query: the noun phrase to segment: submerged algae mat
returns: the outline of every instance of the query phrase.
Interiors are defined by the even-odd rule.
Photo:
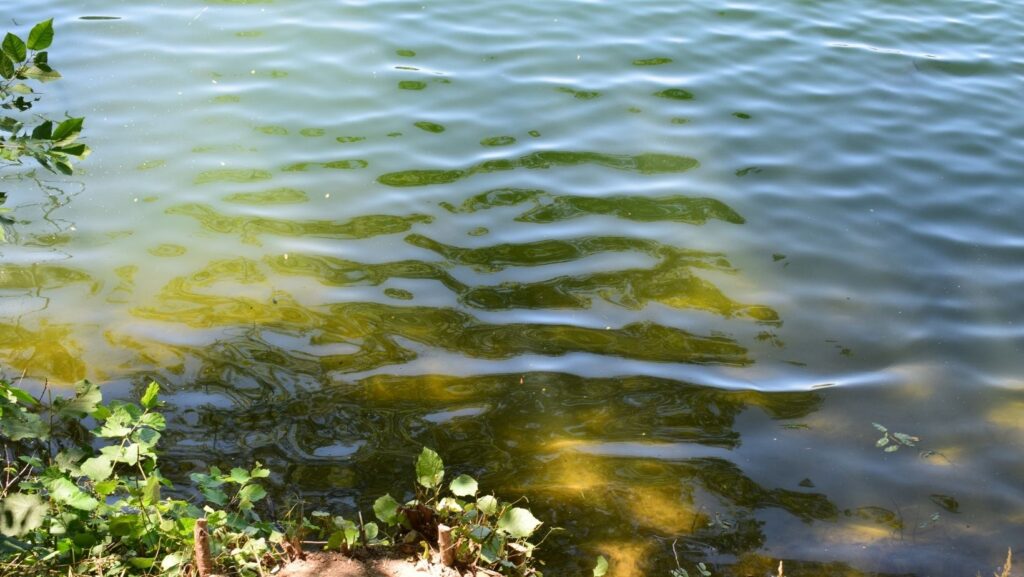
[[[189,0],[135,4],[102,0],[86,14],[69,2],[13,0],[4,9],[19,23],[55,18],[57,35],[51,57],[65,74],[40,103],[54,116],[83,113],[92,154],[73,180],[7,170],[0,184],[12,209],[0,250],[0,360],[6,375],[63,385],[85,377],[104,382],[108,396],[132,396],[152,378],[167,388],[166,474],[183,480],[196,468],[261,461],[275,471],[268,489],[346,512],[408,487],[414,457],[425,444],[438,450],[453,474],[466,472],[509,500],[522,495],[552,533],[541,551],[550,575],[589,575],[599,553],[618,577],[658,575],[708,562],[716,575],[768,574],[784,559],[787,575],[972,574],[994,566],[1023,539],[1024,343],[1020,224],[1024,119],[1020,116],[1015,4],[997,1],[969,8],[948,0],[925,4],[780,2],[769,6],[666,2],[370,2]],[[886,453],[873,423],[922,440]]]

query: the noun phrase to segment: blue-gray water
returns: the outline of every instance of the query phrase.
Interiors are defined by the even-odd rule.
[[[337,507],[363,506],[410,479],[412,458],[424,443],[507,498],[524,494],[545,524],[568,528],[545,542],[552,575],[586,575],[597,553],[610,557],[613,576],[669,575],[673,540],[685,569],[706,560],[717,574],[763,574],[783,558],[791,575],[853,572],[933,575],[986,573],[1024,539],[1024,328],[1024,238],[1019,220],[1024,211],[1023,12],[1013,1],[719,3],[477,0],[466,2],[182,0],[171,2],[8,0],[0,10],[4,28],[24,32],[35,21],[54,16],[57,34],[50,59],[66,78],[46,87],[40,111],[84,115],[92,155],[73,179],[44,175],[46,188],[8,168],[0,185],[16,209],[0,252],[0,359],[7,373],[69,382],[86,376],[126,395],[154,377],[171,389],[167,472],[182,475],[192,467],[260,460],[274,468],[273,485]],[[920,438],[919,446],[883,453],[873,421]]]

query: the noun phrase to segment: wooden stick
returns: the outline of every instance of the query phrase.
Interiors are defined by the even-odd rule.
[[[438,544],[440,552],[441,564],[447,567],[453,567],[455,560],[455,552],[451,534],[452,529],[444,524],[437,525],[438,533]]]
[[[206,518],[197,519],[194,529],[194,550],[196,562],[196,569],[199,577],[211,577],[213,574],[213,564],[210,551],[209,536]]]

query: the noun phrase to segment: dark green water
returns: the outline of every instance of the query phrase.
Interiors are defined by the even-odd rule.
[[[857,574],[972,575],[989,571],[1024,540],[1024,244],[1019,219],[1024,210],[1024,128],[1020,6],[1011,2],[782,1],[773,4],[578,1],[316,2],[311,0],[7,1],[0,12],[8,30],[54,16],[58,34],[50,58],[66,79],[46,87],[43,110],[84,115],[92,155],[75,178],[34,180],[8,170],[2,183],[17,218],[0,250],[0,360],[6,373],[68,383],[87,376],[128,397],[153,378],[169,388],[168,474],[183,476],[197,466],[262,462],[274,469],[273,486],[337,508],[364,507],[382,493],[410,483],[412,458],[424,444],[436,448],[454,472],[468,472],[505,497],[525,495],[546,525],[567,528],[544,543],[551,575],[587,575],[597,553],[610,557],[614,576],[669,575],[674,544],[685,569],[707,561],[716,575],[766,574],[783,558],[788,575]],[[873,421],[922,439],[918,447],[883,453]]]

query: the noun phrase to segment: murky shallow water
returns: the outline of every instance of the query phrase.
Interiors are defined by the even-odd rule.
[[[668,575],[674,541],[685,567],[706,559],[721,574],[765,573],[780,558],[791,575],[854,572],[941,575],[984,573],[1024,539],[1024,404],[1021,197],[1024,151],[1019,8],[1010,2],[782,2],[772,6],[654,2],[348,2],[226,0],[136,3],[14,0],[0,15],[21,25],[56,16],[57,36],[51,59],[66,79],[48,86],[43,106],[84,116],[93,153],[76,179],[4,180],[19,219],[0,250],[0,360],[9,370],[66,383],[87,376],[126,396],[154,377],[172,391],[169,471],[259,459],[276,470],[275,486],[340,506],[362,505],[410,478],[411,460],[423,443],[437,448],[453,470],[472,473],[505,496],[525,494],[546,523],[570,529],[548,540],[551,575],[585,574],[598,552],[611,557],[615,576]],[[882,453],[872,421],[921,438],[920,448]]]

